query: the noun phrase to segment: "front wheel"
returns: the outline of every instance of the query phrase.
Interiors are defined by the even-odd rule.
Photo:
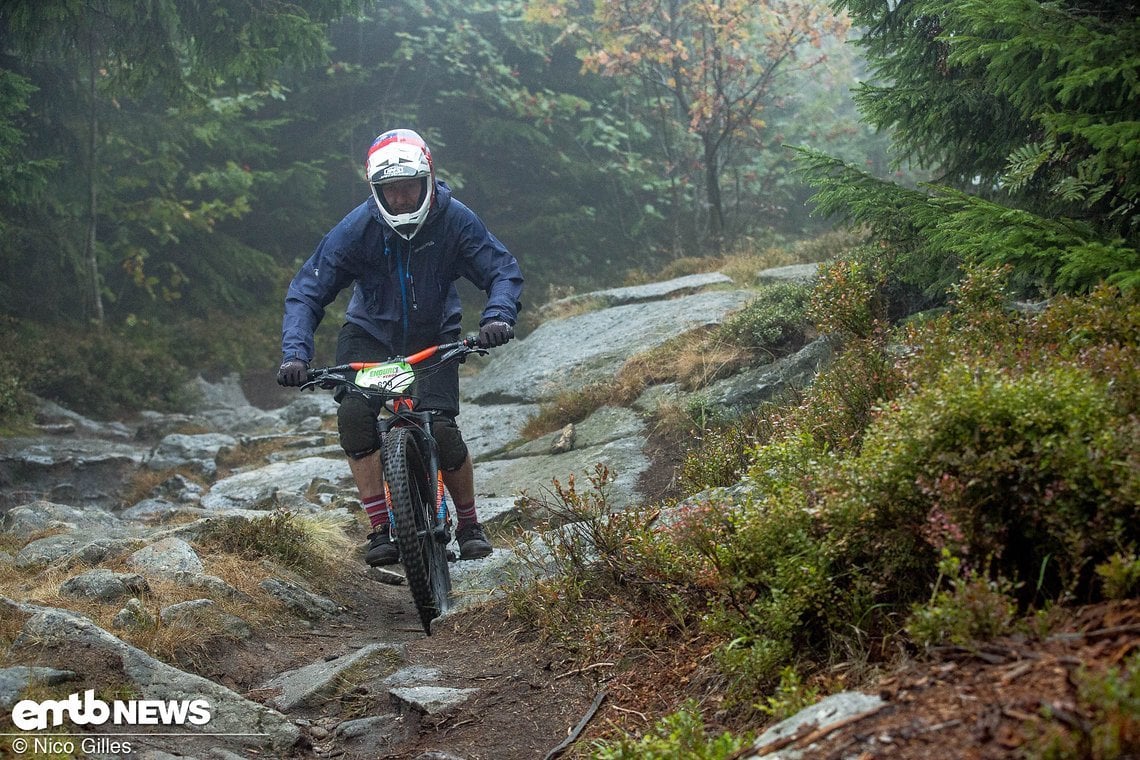
[[[445,546],[435,539],[436,507],[435,490],[436,478],[427,472],[427,459],[409,428],[395,428],[387,434],[384,452],[384,468],[397,543],[409,586],[425,632],[430,635],[430,622],[448,610],[451,585]]]

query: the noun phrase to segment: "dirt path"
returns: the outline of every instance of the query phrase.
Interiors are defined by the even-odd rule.
[[[378,582],[361,566],[360,572],[345,578],[335,598],[345,609],[338,617],[308,629],[265,631],[239,647],[218,654],[205,675],[259,702],[274,696],[257,688],[278,673],[349,654],[373,643],[403,644],[405,655],[388,669],[417,668],[438,671],[436,681],[442,687],[472,690],[470,697],[455,709],[436,715],[406,709],[400,712],[399,727],[388,737],[372,736],[351,740],[336,735],[336,727],[344,721],[399,711],[382,682],[367,681],[287,713],[305,728],[305,736],[290,758],[343,758],[347,760],[418,758],[431,751],[466,760],[542,758],[565,738],[567,731],[579,721],[597,692],[591,677],[566,674],[576,666],[541,643],[533,633],[509,618],[505,602],[493,602],[444,618],[429,637],[423,633],[407,587]]]

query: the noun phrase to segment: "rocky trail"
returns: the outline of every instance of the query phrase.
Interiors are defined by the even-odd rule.
[[[512,548],[535,522],[517,511],[516,496],[603,463],[617,474],[609,500],[618,509],[644,498],[637,485],[649,468],[646,422],[653,398],[631,408],[606,407],[575,427],[572,444],[553,435],[521,442],[518,431],[540,403],[563,389],[611,376],[627,357],[689,329],[715,323],[751,296],[719,274],[596,293],[594,311],[550,322],[486,361],[463,379],[465,436],[476,460],[480,517],[496,538],[497,549],[489,559],[452,565],[457,611],[436,621],[435,636],[425,637],[399,575],[361,564],[364,526],[334,429],[335,406],[327,393],[285,395],[233,376],[214,383],[197,380],[198,407],[184,414],[141,413],[129,422],[98,422],[45,401],[39,414],[39,436],[0,441],[0,508],[3,512],[0,564],[8,594],[0,601],[0,636],[10,642],[0,674],[0,707],[8,714],[18,702],[91,698],[105,702],[208,703],[209,722],[122,726],[61,720],[48,756],[141,757],[417,757],[431,748],[458,757],[540,757],[562,742],[597,695],[597,675],[565,677],[575,664],[556,661],[513,626],[500,599],[502,588],[527,571]],[[334,576],[315,578],[264,561],[246,569],[224,566],[204,548],[203,535],[222,520],[254,520],[274,513],[283,509],[318,519],[350,537]],[[47,734],[22,733],[14,714],[4,724],[3,752]],[[760,380],[772,393],[815,358],[809,357],[786,372],[769,367]]]
[[[548,322],[464,374],[462,426],[475,459],[480,515],[497,545],[491,558],[452,565],[456,607],[425,636],[400,574],[366,567],[362,561],[366,527],[334,429],[335,407],[328,394],[288,394],[264,379],[196,381],[200,403],[185,415],[144,412],[126,422],[99,422],[44,402],[36,437],[0,439],[0,743],[0,757],[62,757],[230,760],[261,758],[541,759],[568,756],[607,729],[641,730],[681,700],[683,668],[663,661],[656,670],[624,672],[613,662],[570,662],[513,619],[502,592],[539,571],[523,550],[542,523],[516,497],[602,463],[618,474],[608,496],[615,510],[651,502],[669,478],[668,451],[655,444],[649,424],[657,404],[684,402],[679,388],[656,385],[629,407],[604,407],[573,429],[524,442],[518,430],[558,390],[612,377],[626,357],[695,327],[715,323],[751,296],[721,275],[705,275],[588,295],[593,311]],[[1054,639],[1035,647],[1017,639],[996,643],[991,652],[952,652],[894,673],[876,689],[837,694],[760,735],[751,757],[927,757],[936,749],[953,757],[1016,757],[1026,731],[1039,729],[1042,706],[1071,712],[1076,669],[1110,665],[1136,646],[1140,610],[1124,605],[1089,611]],[[246,559],[218,550],[219,531],[285,511],[305,516],[341,538],[331,543],[341,554],[316,565]],[[810,376],[831,353],[819,340],[785,359],[738,373],[705,389],[704,402],[730,411],[753,405]],[[810,267],[771,272],[772,277],[811,277]]]

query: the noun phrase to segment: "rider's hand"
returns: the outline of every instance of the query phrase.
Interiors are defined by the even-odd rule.
[[[277,375],[277,382],[283,386],[301,386],[308,380],[307,373],[309,366],[307,362],[303,360],[294,358],[286,361],[281,364]]]
[[[477,341],[479,346],[485,348],[495,347],[503,345],[515,336],[512,326],[505,322],[496,320],[487,322],[481,326]]]

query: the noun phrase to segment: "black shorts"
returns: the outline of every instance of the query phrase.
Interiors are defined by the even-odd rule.
[[[437,367],[437,357],[433,357],[415,365],[417,379],[410,392],[418,399],[418,408],[441,412],[453,417],[459,413],[459,374],[458,363],[454,361],[443,367]],[[340,364],[356,361],[383,361],[398,355],[392,349],[379,341],[358,325],[346,322],[338,334],[335,363]],[[441,335],[436,342],[443,343],[458,340],[458,331],[452,334]],[[343,391],[338,391],[334,396],[338,402],[343,398]],[[428,347],[418,346],[416,350]],[[375,411],[379,412],[379,402]]]

